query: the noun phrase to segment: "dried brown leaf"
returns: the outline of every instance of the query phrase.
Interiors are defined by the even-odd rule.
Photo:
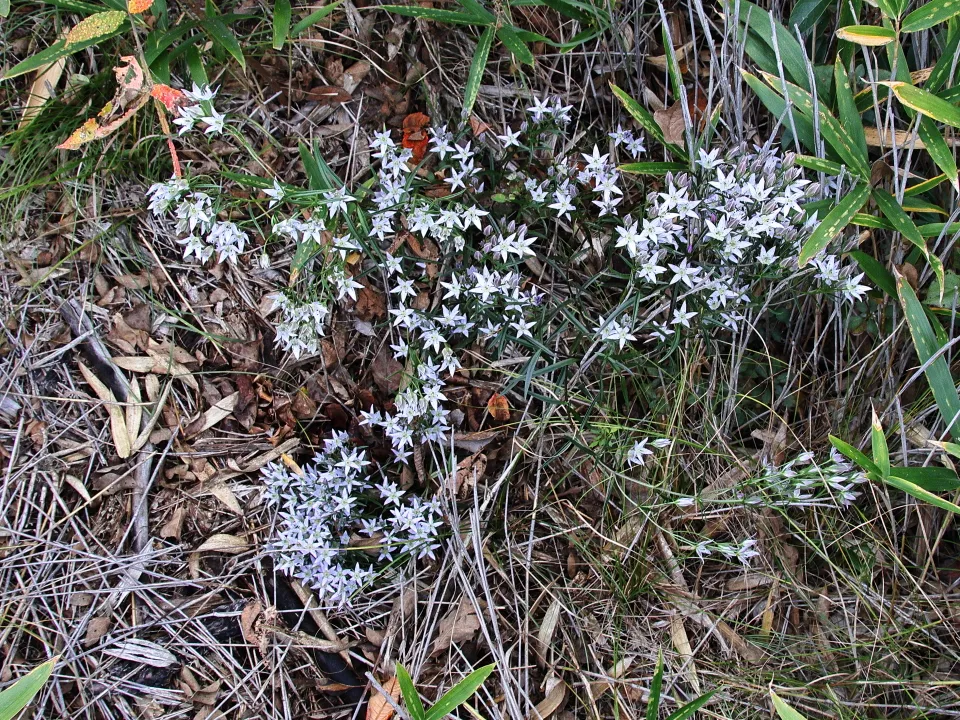
[[[366,720],[390,720],[393,716],[395,712],[393,705],[378,690],[369,700],[367,708]],[[388,693],[395,703],[398,702],[400,695],[400,686],[397,677],[393,677],[382,684],[383,689]]]
[[[214,534],[195,550],[196,553],[205,552],[218,552],[230,554],[239,554],[245,552],[249,547],[248,541],[234,535],[226,534]]]
[[[466,597],[462,597],[458,605],[440,620],[437,636],[431,650],[431,655],[439,655],[455,643],[461,643],[472,639],[480,627],[480,621],[472,602]]]

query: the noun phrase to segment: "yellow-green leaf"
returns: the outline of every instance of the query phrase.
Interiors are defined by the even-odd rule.
[[[801,250],[798,259],[799,265],[803,266],[827,246],[832,239],[848,224],[870,195],[870,187],[865,184],[860,184],[848,193],[826,216],[814,231]]]
[[[127,14],[122,11],[105,11],[87,17],[71,29],[65,38],[65,47],[69,48],[74,45],[113,33],[120,27],[127,18]]]
[[[946,21],[960,13],[960,0],[932,0],[922,3],[919,7],[904,18],[901,28],[904,32],[915,32],[928,29]]]
[[[770,694],[776,711],[781,720],[806,720],[806,718],[784,701],[771,689]]]
[[[885,45],[893,41],[896,37],[895,32],[891,29],[874,26],[855,25],[839,28],[836,32],[837,37],[842,40],[850,41],[863,46],[876,47]]]
[[[922,89],[904,82],[892,81],[878,83],[887,85],[902,104],[934,120],[960,129],[960,108]]]

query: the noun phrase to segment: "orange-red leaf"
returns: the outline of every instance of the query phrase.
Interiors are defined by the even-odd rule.
[[[183,92],[170,86],[163,84],[155,84],[151,89],[151,96],[161,102],[169,112],[176,112],[177,108],[184,102],[185,98]]]
[[[76,130],[61,144],[57,146],[57,149],[74,150],[96,138],[96,132],[99,127],[95,117],[87,120]]]
[[[127,6],[128,10],[131,14],[137,14],[142,13],[149,9],[153,5],[153,0],[128,0]]]
[[[500,394],[493,394],[487,402],[487,410],[496,422],[508,422],[510,419],[510,406],[507,398]]]
[[[429,139],[426,129],[429,125],[431,119],[426,114],[417,112],[407,115],[403,122],[403,130],[402,147],[411,149],[413,153],[412,162],[417,163],[421,162],[426,152]]]

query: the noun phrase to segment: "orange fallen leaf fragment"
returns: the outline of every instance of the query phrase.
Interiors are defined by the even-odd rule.
[[[128,10],[131,14],[137,14],[142,13],[149,9],[153,5],[153,0],[128,0],[127,6]]]
[[[403,128],[402,147],[411,149],[413,153],[412,161],[417,164],[421,162],[426,152],[429,139],[426,130],[431,120],[426,114],[417,112],[407,115],[403,122]]]
[[[366,720],[390,720],[393,716],[395,711],[391,703],[380,692],[376,692],[370,699],[367,707]],[[383,688],[395,702],[399,700],[400,692],[400,687],[397,678],[393,677],[383,683]]]
[[[152,97],[161,102],[168,111],[175,112],[185,99],[183,92],[168,85],[158,83],[152,87],[150,93]]]
[[[510,419],[510,406],[507,398],[500,394],[493,394],[487,402],[487,409],[491,416],[498,422],[508,422]]]
[[[64,142],[57,146],[57,149],[70,150],[74,150],[78,149],[83,145],[95,139],[99,126],[95,118],[92,118],[87,120],[68,137]]]

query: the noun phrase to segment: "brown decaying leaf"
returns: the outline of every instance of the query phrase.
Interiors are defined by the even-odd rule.
[[[374,691],[368,703],[366,716],[366,720],[390,720],[396,712],[390,702],[378,691]],[[381,684],[383,688],[396,703],[399,699],[400,695],[400,687],[399,682],[395,676]]]
[[[487,403],[487,409],[493,419],[498,422],[508,422],[510,419],[510,407],[508,399],[501,394],[495,393],[489,399]]]
[[[108,411],[111,424],[111,430],[118,456],[123,459],[130,457],[132,450],[124,412],[113,393],[93,372],[82,363],[78,363],[79,368],[85,380],[93,389],[97,396],[104,404]]]
[[[210,537],[200,546],[196,549],[195,553],[206,552],[219,552],[229,554],[239,554],[245,552],[249,547],[248,541],[234,535],[226,534],[215,534]]]
[[[479,479],[483,478],[487,465],[487,458],[485,454],[479,452],[465,458],[458,464],[455,479],[455,489],[458,495],[462,497],[466,496]]]
[[[95,118],[88,119],[62,143],[56,148],[74,151],[92,140],[105,138],[114,132],[131,118],[149,100],[150,94],[142,91],[145,80],[143,71],[135,57],[131,56],[121,56],[122,64],[114,68],[118,86],[114,99],[105,105]]]
[[[192,436],[211,428],[231,414],[239,398],[239,393],[235,392],[224,398],[211,407],[198,418],[186,426],[183,433],[187,436]]]
[[[462,597],[458,605],[440,620],[437,636],[431,650],[431,655],[435,656],[444,652],[454,643],[461,643],[472,639],[480,627],[480,621],[472,602],[466,597]]]
[[[678,145],[683,145],[685,141],[685,122],[682,105],[678,102],[662,110],[656,110],[654,113],[654,119],[660,127],[667,142]]]

